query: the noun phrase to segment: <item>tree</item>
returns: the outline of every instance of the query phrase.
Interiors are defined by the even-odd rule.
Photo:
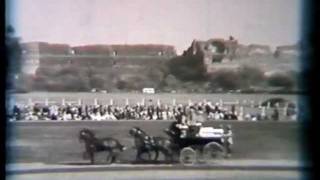
[[[10,24],[6,29],[5,41],[7,56],[7,64],[9,68],[8,69],[8,79],[7,84],[9,89],[13,88],[15,83],[15,78],[21,71],[21,57],[22,53],[21,52],[22,50],[20,46],[19,39],[18,37],[15,37],[14,33],[15,33],[14,29]]]
[[[292,89],[294,87],[295,83],[294,77],[290,76],[287,74],[282,74],[278,73],[278,74],[271,75],[268,79],[268,84],[271,86],[279,87],[283,87],[288,89]]]
[[[179,56],[172,59],[168,62],[169,72],[175,76],[179,79],[185,81],[201,81],[206,79],[206,69],[201,58],[199,58],[191,56]]]

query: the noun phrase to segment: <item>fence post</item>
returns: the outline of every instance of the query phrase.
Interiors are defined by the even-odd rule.
[[[110,99],[110,105],[113,105],[113,99]]]
[[[145,98],[143,98],[142,101],[142,106],[146,105],[145,104]]]
[[[176,99],[173,99],[172,103],[174,107],[176,104]]]
[[[62,105],[65,106],[65,99],[63,97],[62,101]]]
[[[97,98],[95,98],[94,101],[94,105],[97,106],[98,104]]]
[[[238,119],[239,121],[243,121],[244,111],[242,104],[239,109],[239,114]]]
[[[28,104],[31,105],[33,104],[32,99],[30,97],[28,100]]]
[[[286,118],[287,114],[287,110],[289,105],[290,104],[286,103],[283,109],[283,114]]]
[[[161,105],[160,100],[161,99],[157,99],[157,105],[160,106]]]
[[[270,109],[270,102],[268,102],[267,105],[267,109]]]
[[[124,104],[129,105],[129,101],[127,97],[126,99],[126,103]]]
[[[48,103],[48,98],[46,98],[45,101],[45,105],[48,106],[49,102]]]
[[[78,105],[81,106],[82,102],[81,103],[81,99],[78,99]]]
[[[261,108],[261,117],[263,117],[263,119],[266,115],[266,108],[267,107],[263,106]]]

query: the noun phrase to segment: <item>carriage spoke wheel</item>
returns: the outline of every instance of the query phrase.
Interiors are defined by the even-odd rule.
[[[211,142],[207,144],[206,144],[203,149],[203,159],[207,160],[208,161],[215,159],[222,159],[224,157],[225,151],[223,146],[215,142]]]
[[[191,147],[186,147],[182,149],[180,153],[180,163],[183,164],[190,164],[195,163],[197,159],[196,153],[195,149],[194,151]]]

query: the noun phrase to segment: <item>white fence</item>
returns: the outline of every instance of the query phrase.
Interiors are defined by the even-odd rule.
[[[261,101],[257,102],[253,100],[248,100],[238,101],[240,100],[232,101],[223,101],[222,99],[218,100],[220,101],[212,102],[205,99],[200,103],[206,103],[211,102],[212,106],[218,103],[219,106],[223,106],[240,105],[247,107],[261,107]],[[37,100],[34,100],[30,98],[29,97],[28,102],[24,102],[21,104],[41,104],[45,105],[58,104],[62,105],[73,104],[82,105],[83,103],[82,99],[74,100],[67,100],[64,98],[61,99],[61,101],[57,101],[51,100],[47,98],[41,101]],[[130,102],[129,99],[124,99],[125,105],[136,104],[145,105],[146,101],[144,97],[141,101]],[[98,99],[96,97],[90,104],[94,105],[105,104],[114,105],[115,103],[113,99],[109,99],[109,103],[100,103]],[[185,104],[187,104],[191,105],[200,102],[194,102],[189,99]],[[178,105],[176,101],[176,99],[173,99],[171,103],[166,105]],[[157,105],[161,105],[162,104],[160,99],[157,99],[156,103]],[[268,103],[267,108],[269,109],[270,107],[270,103]]]

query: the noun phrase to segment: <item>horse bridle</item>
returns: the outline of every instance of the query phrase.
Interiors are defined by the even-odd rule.
[[[80,135],[79,139],[81,140],[85,140],[89,138],[93,139],[94,138],[94,134],[90,131],[86,129],[80,131]]]

